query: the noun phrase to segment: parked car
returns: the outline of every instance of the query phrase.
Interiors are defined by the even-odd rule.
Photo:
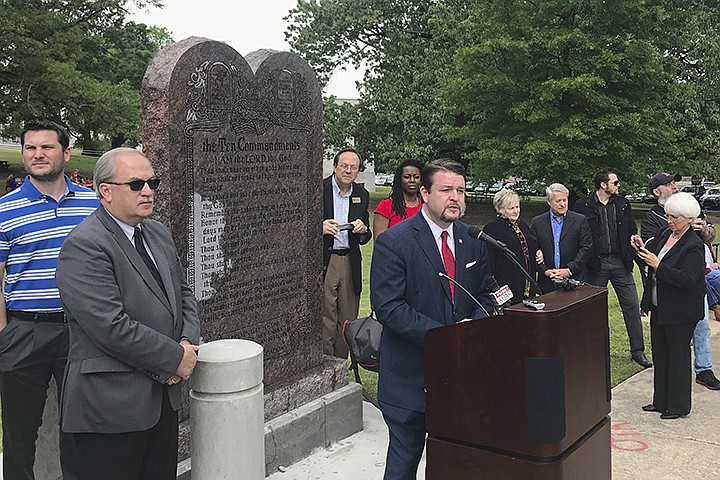
[[[701,197],[705,192],[705,188],[701,185],[686,185],[679,190],[683,192],[689,193],[695,197],[699,202]]]
[[[702,207],[706,209],[720,209],[720,188],[710,188],[701,196],[699,202]]]
[[[480,182],[475,185],[474,190],[477,193],[485,193],[488,189],[488,185],[482,182]]]
[[[498,181],[494,183],[488,188],[488,193],[495,193],[502,189],[505,185],[503,181]]]
[[[636,192],[634,193],[628,193],[624,195],[627,200],[631,202],[643,202],[645,197],[645,193]]]
[[[518,194],[518,195],[523,196],[537,196],[539,192],[531,186],[528,181],[523,179],[508,186]]]

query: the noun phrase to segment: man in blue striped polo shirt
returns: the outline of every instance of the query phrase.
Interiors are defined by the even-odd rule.
[[[2,403],[3,455],[3,479],[8,480],[33,479],[33,466],[35,458],[35,443],[42,417],[50,376],[54,377],[60,391],[67,357],[68,331],[54,277],[58,256],[62,243],[71,230],[98,207],[99,202],[93,191],[72,183],[64,173],[64,165],[70,158],[69,137],[64,128],[51,121],[34,120],[26,123],[21,138],[23,160],[28,176],[22,186],[0,198],[0,272],[6,273],[4,295],[0,297],[0,397]],[[75,478],[74,451],[70,438],[62,435],[60,445],[64,480]]]

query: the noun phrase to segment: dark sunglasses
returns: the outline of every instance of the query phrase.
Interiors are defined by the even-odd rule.
[[[611,183],[615,186],[617,186],[621,183],[620,182],[619,180],[615,180],[615,181],[609,183]]]
[[[151,190],[155,190],[159,187],[160,181],[159,177],[146,180],[134,180],[126,182],[113,182],[107,181],[102,183],[106,183],[116,185],[128,185],[132,191],[141,191],[144,187],[145,183],[147,183]]]

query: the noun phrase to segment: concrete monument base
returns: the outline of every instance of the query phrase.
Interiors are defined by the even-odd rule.
[[[362,429],[363,422],[362,413],[362,387],[358,384],[352,383],[342,387],[265,423],[265,457],[266,475],[277,471],[278,467],[290,465],[310,455],[313,450],[327,447],[331,444],[348,437]],[[186,459],[178,464],[178,479],[191,480],[191,459]]]

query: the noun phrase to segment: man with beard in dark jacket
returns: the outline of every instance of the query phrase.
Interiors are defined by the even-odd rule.
[[[644,354],[644,342],[637,291],[632,272],[633,268],[634,255],[629,242],[630,236],[638,233],[629,201],[618,194],[620,182],[616,172],[611,169],[597,171],[593,179],[595,192],[586,197],[580,199],[575,203],[574,210],[586,216],[592,232],[593,240],[592,254],[588,257],[586,280],[593,285],[605,287],[610,280],[617,295],[623,315],[630,343],[631,356],[634,361],[646,369],[653,365]]]

